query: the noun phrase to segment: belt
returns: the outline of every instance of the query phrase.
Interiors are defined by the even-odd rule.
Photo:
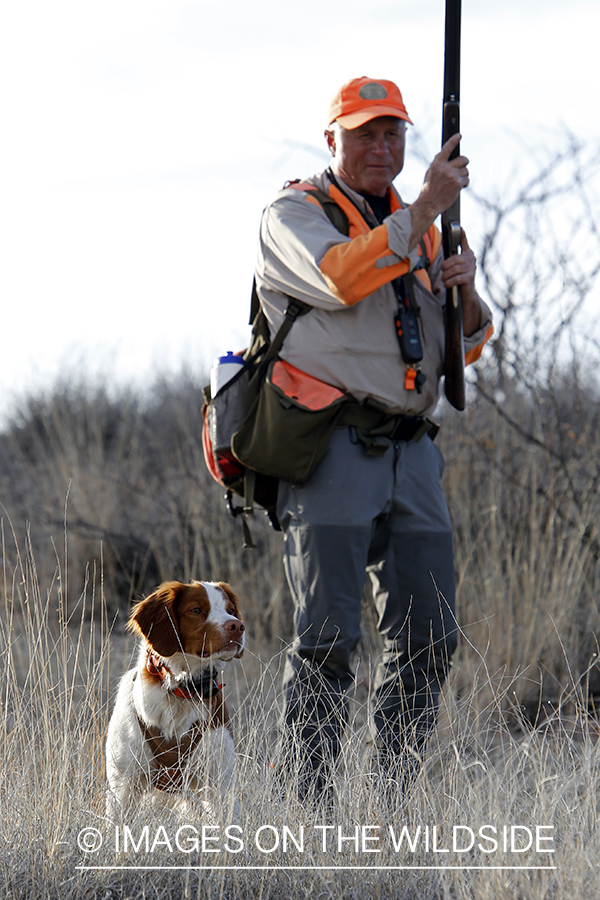
[[[413,441],[417,442],[427,434],[433,441],[439,431],[439,425],[426,418],[420,417],[413,417],[398,415],[394,427],[389,437],[393,440]]]
[[[384,455],[389,445],[389,441],[410,441],[418,442],[427,434],[433,441],[439,431],[439,425],[427,418],[416,416],[408,416],[401,414],[391,415],[377,408],[351,402],[344,406],[336,427],[344,427],[351,426],[355,428],[358,438],[366,445],[368,455]],[[380,441],[379,438],[387,438],[388,441]]]

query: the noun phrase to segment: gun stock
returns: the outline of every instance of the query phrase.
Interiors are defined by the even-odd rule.
[[[461,0],[446,0],[443,121],[442,130],[442,145],[453,135],[459,132],[460,88]],[[459,410],[465,410],[465,398],[464,344],[460,295],[460,290],[455,287],[447,290],[445,310],[445,360],[444,364],[445,384],[445,394],[452,406]],[[459,252],[461,232],[460,219],[460,196],[442,215],[442,234],[444,253],[446,258]],[[459,155],[459,146],[453,153],[452,157]]]

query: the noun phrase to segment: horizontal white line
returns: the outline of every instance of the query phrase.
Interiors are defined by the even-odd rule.
[[[556,870],[557,866],[511,866],[491,865],[469,866],[462,865],[452,866],[434,865],[426,866],[378,866],[374,865],[356,866],[283,866],[268,865],[212,866],[104,866],[77,866],[76,869],[80,871],[105,870],[147,870],[152,871],[165,870],[169,871],[180,870],[245,871],[257,870],[264,871],[268,870],[279,871],[321,871],[325,870],[372,871],[423,870],[484,871],[488,870],[519,871],[529,870],[548,871]]]

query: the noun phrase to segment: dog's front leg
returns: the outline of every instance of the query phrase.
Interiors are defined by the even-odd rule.
[[[194,773],[196,785],[195,793],[208,817],[219,822],[236,823],[239,817],[239,805],[235,797],[235,750],[232,736],[227,726],[206,730],[202,741],[190,762],[190,771]]]

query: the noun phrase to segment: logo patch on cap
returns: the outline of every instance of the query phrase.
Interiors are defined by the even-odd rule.
[[[360,87],[359,91],[359,95],[362,99],[371,100],[380,100],[384,99],[389,95],[386,89],[382,84],[375,82],[370,82]]]

